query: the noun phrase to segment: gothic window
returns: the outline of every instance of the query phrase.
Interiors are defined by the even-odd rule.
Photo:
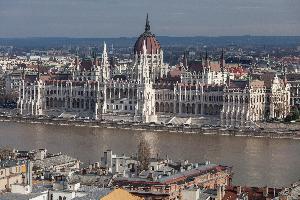
[[[248,103],[248,97],[245,98],[245,103]]]

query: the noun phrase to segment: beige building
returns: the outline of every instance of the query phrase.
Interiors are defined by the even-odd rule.
[[[290,86],[282,81],[275,74],[274,78],[268,81],[255,80],[241,81],[230,81],[227,85],[224,90],[224,99],[223,108],[221,112],[221,126],[232,126],[236,127],[243,126],[250,126],[257,121],[261,121],[271,119],[284,119],[288,114],[290,110]]]
[[[13,160],[2,160],[4,161],[0,161],[0,191],[10,191],[12,187],[12,185],[16,184],[20,184],[24,183],[25,179],[26,169],[26,165],[24,162]]]

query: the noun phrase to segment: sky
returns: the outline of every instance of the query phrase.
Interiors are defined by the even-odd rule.
[[[300,36],[300,0],[0,0],[0,37],[134,37],[143,32],[144,28],[146,13],[149,13],[151,31],[157,35],[164,36],[226,36],[247,35]]]

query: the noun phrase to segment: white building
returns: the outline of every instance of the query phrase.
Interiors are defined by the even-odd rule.
[[[48,115],[54,112],[67,112],[99,119],[104,115],[126,114],[131,121],[157,122],[157,114],[162,115],[199,117],[204,116],[219,118],[220,124],[224,126],[244,126],[256,121],[265,120],[271,118],[283,118],[289,113],[289,84],[283,82],[276,76],[272,82],[246,81],[234,81],[232,76],[225,67],[224,53],[222,53],[219,64],[220,71],[211,70],[211,64],[206,54],[203,72],[199,73],[188,71],[182,74],[180,82],[171,82],[158,83],[160,79],[164,80],[169,71],[168,66],[163,63],[163,52],[159,43],[151,32],[147,16],[145,31],[137,40],[134,47],[134,60],[132,64],[124,75],[125,79],[120,79],[112,76],[105,43],[101,59],[80,59],[76,57],[73,66],[71,77],[59,77],[46,79],[39,78],[33,82],[22,80],[19,89],[18,107],[21,114],[42,115]]]

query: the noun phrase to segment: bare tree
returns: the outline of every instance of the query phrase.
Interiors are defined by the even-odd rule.
[[[149,143],[144,140],[141,140],[138,146],[138,155],[139,169],[140,171],[147,170],[149,169],[150,159],[151,156],[150,147]]]
[[[0,150],[0,160],[11,159],[9,158],[14,158],[15,156],[13,149],[12,149],[9,147],[1,147]]]

